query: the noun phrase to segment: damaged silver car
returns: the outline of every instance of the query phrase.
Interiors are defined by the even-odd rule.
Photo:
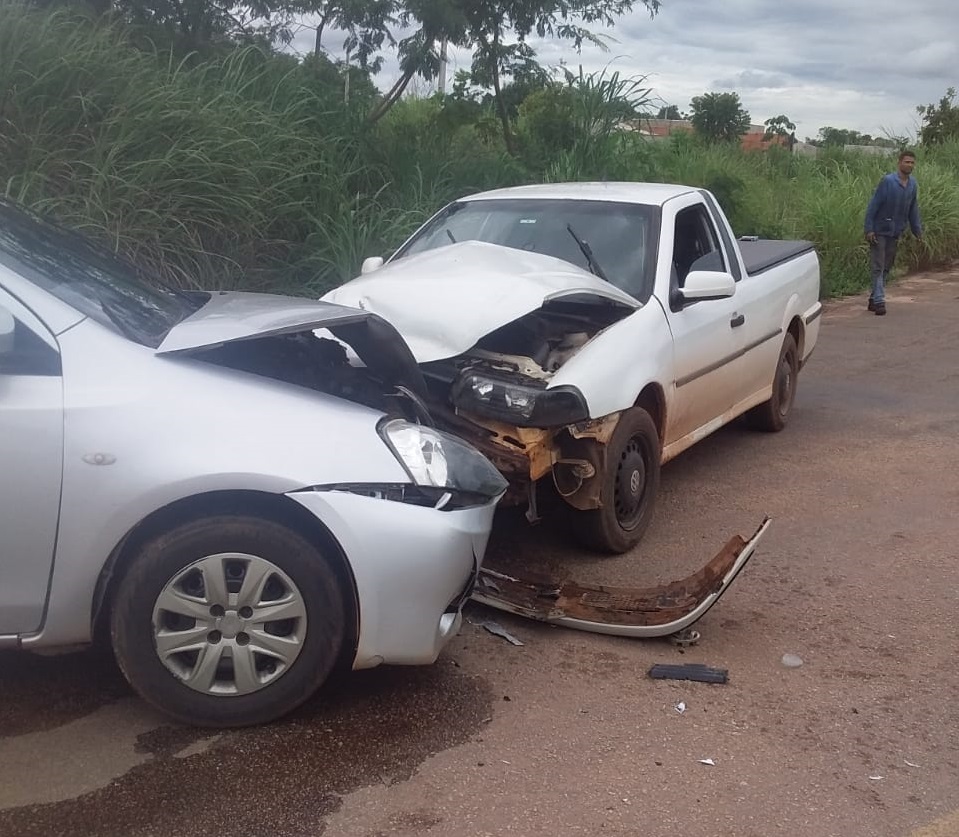
[[[131,266],[9,203],[0,204],[0,648],[42,649],[87,644],[99,633],[109,636],[122,671],[142,697],[180,721],[216,727],[261,723],[288,712],[312,695],[339,662],[356,669],[382,664],[430,664],[456,632],[483,560],[495,507],[507,483],[488,460],[466,443],[429,426],[424,379],[408,347],[392,326],[375,314],[328,303],[271,295],[181,292],[143,280]],[[363,361],[350,364],[346,345]]]

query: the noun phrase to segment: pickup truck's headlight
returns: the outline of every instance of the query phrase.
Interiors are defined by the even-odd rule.
[[[576,388],[565,386],[550,389],[533,387],[477,374],[467,374],[460,379],[453,389],[453,401],[457,407],[519,426],[536,427],[560,426],[579,422],[589,418],[588,408],[582,395]]]
[[[413,483],[422,488],[435,488],[469,497],[496,498],[505,493],[508,483],[487,458],[470,445],[446,433],[402,420],[389,420],[382,423],[379,428],[381,435],[409,474]]]

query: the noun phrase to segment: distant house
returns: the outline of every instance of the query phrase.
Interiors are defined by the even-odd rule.
[[[681,133],[694,133],[695,129],[689,120],[648,119],[641,122],[638,128],[639,132],[654,139],[664,139],[674,134]],[[750,125],[741,138],[741,147],[746,150],[764,150],[773,145],[788,145],[788,138],[781,136],[774,136],[769,139],[765,139],[766,128],[762,125]]]
[[[888,156],[895,155],[897,151],[896,147],[891,147],[871,145],[854,145],[846,144],[843,151],[858,153],[866,155],[879,156]]]

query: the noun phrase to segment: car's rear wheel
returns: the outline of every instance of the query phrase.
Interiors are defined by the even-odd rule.
[[[600,508],[575,512],[574,529],[576,537],[587,547],[600,552],[623,553],[638,544],[652,519],[660,477],[661,451],[659,435],[654,421],[644,409],[637,407],[623,413],[607,446],[606,469],[596,478],[601,480],[599,497]]]
[[[754,408],[748,414],[749,421],[755,429],[770,432],[778,432],[784,429],[787,424],[795,399],[799,370],[797,345],[793,335],[787,333],[782,346],[774,376],[772,395],[770,399]]]
[[[340,653],[347,632],[344,596],[331,564],[315,546],[298,533],[271,520],[225,515],[189,522],[148,542],[137,554],[117,589],[111,616],[111,636],[117,660],[129,682],[148,702],[182,722],[203,726],[241,726],[268,722],[290,711],[310,697],[328,676]]]

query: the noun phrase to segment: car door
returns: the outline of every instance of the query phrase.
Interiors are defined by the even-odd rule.
[[[738,402],[742,388],[737,362],[741,357],[744,341],[736,294],[727,298],[684,302],[679,293],[688,274],[695,270],[728,271],[728,264],[715,226],[707,208],[698,196],[688,196],[666,204],[663,224],[672,223],[674,244],[667,263],[660,262],[660,271],[669,273],[669,286],[665,297],[667,316],[673,338],[674,392],[672,414],[668,422],[666,445],[672,444],[699,429],[704,435],[719,426],[719,419]]]
[[[0,288],[0,534],[0,634],[30,633],[41,626],[56,542],[62,478],[63,452],[63,398],[60,356],[55,338],[32,312]]]

